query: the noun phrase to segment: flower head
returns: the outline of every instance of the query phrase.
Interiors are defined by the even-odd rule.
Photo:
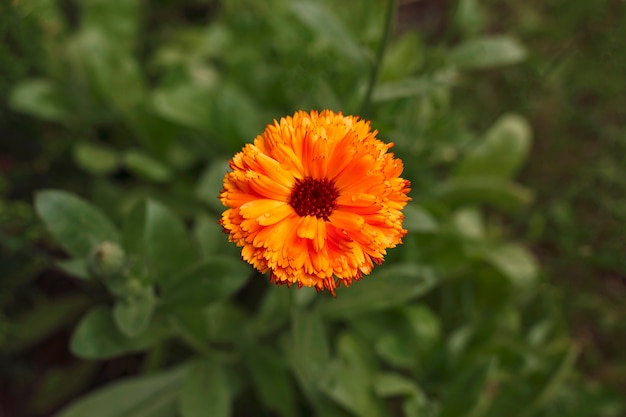
[[[402,226],[402,210],[409,200],[410,182],[400,177],[404,164],[388,151],[394,144],[386,144],[377,139],[368,122],[328,110],[297,113],[270,125],[230,161],[231,170],[225,175],[220,200],[227,208],[222,215],[220,223],[231,240],[242,248],[242,258],[263,273],[271,270],[271,283],[314,287],[318,290],[328,289],[331,293],[342,283],[347,286],[372,270],[373,264],[382,262],[388,248],[395,247],[406,233]]]

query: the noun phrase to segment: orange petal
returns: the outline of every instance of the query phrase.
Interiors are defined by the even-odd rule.
[[[359,231],[363,229],[365,222],[361,216],[341,210],[335,210],[329,218],[331,224],[332,224],[338,228],[349,231]]]
[[[318,231],[317,226],[317,217],[308,215],[307,216],[301,217],[299,222],[297,226],[297,235],[302,238],[310,239],[314,239]]]
[[[272,211],[288,204],[284,202],[271,199],[257,199],[248,202],[244,204],[240,207],[240,212],[243,217],[247,219],[258,219],[262,217],[268,220],[272,215]]]

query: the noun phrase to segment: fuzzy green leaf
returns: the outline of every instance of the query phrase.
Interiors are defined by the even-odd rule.
[[[44,222],[48,229],[66,251],[76,258],[87,258],[92,250],[103,242],[107,241],[118,243],[120,239],[118,230],[105,215],[96,208],[84,200],[68,192],[53,190],[38,191],[35,197],[35,208],[39,216]]]
[[[180,387],[186,374],[186,367],[180,367],[175,369],[154,375],[131,378],[119,381],[99,389],[79,399],[56,415],[58,417],[176,417],[176,401]]]

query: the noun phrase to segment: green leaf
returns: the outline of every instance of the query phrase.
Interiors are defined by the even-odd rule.
[[[67,366],[57,367],[50,369],[43,374],[38,375],[39,380],[34,389],[31,399],[28,404],[28,409],[34,414],[44,414],[52,409],[56,409],[70,400],[79,396],[86,386],[88,386],[99,368],[98,362],[88,361],[76,361]]]
[[[135,174],[139,177],[150,181],[159,182],[165,182],[171,179],[172,174],[169,168],[161,162],[142,152],[137,150],[129,150],[124,153],[122,159],[125,166],[129,171]]]
[[[251,277],[251,269],[244,263],[238,260],[230,258],[215,258],[205,260],[194,266],[180,277],[175,286],[163,292],[162,306],[194,306],[207,305],[217,300],[227,298],[240,289]]]
[[[9,104],[13,110],[31,115],[45,120],[56,121],[65,121],[70,117],[70,113],[62,103],[61,94],[56,87],[51,81],[43,79],[33,79],[20,82],[13,89],[9,98]]]
[[[389,372],[385,372],[377,375],[374,380],[374,389],[377,394],[382,397],[405,396],[424,396],[424,395],[420,388],[417,386],[415,381],[399,374]]]
[[[71,296],[59,297],[52,300],[40,300],[31,307],[22,315],[18,317],[15,323],[14,329],[11,333],[11,339],[7,346],[2,346],[10,351],[22,351],[34,346],[62,329],[66,327],[70,327],[90,305],[90,300],[83,295],[75,295]]]
[[[489,129],[484,138],[461,162],[458,167],[457,175],[461,177],[478,176],[494,176],[506,178],[511,178],[516,174],[529,152],[531,141],[531,131],[529,125],[522,117],[514,115],[504,115]]]
[[[487,250],[483,257],[497,269],[514,285],[518,287],[527,287],[535,283],[538,277],[539,267],[535,258],[529,250],[521,245],[512,243],[510,244],[500,245]]]
[[[260,114],[261,110],[244,89],[235,84],[224,83],[220,86],[214,99],[219,105],[211,107],[211,111],[212,131],[215,135],[215,141],[219,141],[222,148],[230,153],[238,150],[245,144],[254,139],[254,137],[262,132],[264,127],[264,120],[261,119]]]
[[[56,262],[55,265],[61,270],[67,274],[73,277],[85,280],[91,280],[92,277],[88,269],[88,263],[83,259],[71,259],[69,260],[61,260]]]
[[[79,357],[91,359],[109,358],[132,352],[144,350],[156,341],[160,335],[158,331],[150,329],[134,338],[129,338],[122,333],[117,326],[109,310],[102,307],[95,307],[86,315],[83,318],[73,333],[70,343],[70,348],[73,353]]]
[[[320,390],[339,404],[359,416],[370,416],[374,417],[383,415],[383,403],[373,395],[373,379],[377,370],[377,363],[367,345],[349,333],[345,332],[339,336],[337,349],[339,358],[332,360],[321,378],[317,383]]]
[[[475,416],[484,415],[491,405],[494,398],[492,384],[496,383],[498,367],[494,359],[475,360],[468,368],[457,370],[454,381],[448,384],[449,387],[443,402],[440,417]]]
[[[212,106],[215,100],[213,91],[209,88],[190,84],[182,84],[177,86],[160,88],[153,91],[152,102],[156,112],[163,117],[178,124],[205,132],[211,132],[212,128],[211,122]]]
[[[293,14],[301,21],[321,40],[327,44],[330,48],[334,48],[341,56],[357,65],[365,63],[365,53],[351,33],[347,30],[344,24],[338,19],[336,15],[327,8],[321,3],[308,2],[302,1],[295,1],[290,3],[290,8]]]
[[[156,299],[153,288],[150,285],[131,292],[116,303],[113,310],[113,316],[118,328],[127,336],[132,338],[138,335],[147,329],[150,323],[156,304]]]
[[[502,178],[492,177],[466,177],[464,178],[453,178],[440,185],[435,192],[435,196],[449,204],[456,205],[466,205],[489,204],[502,209],[509,210],[513,210],[530,203],[533,199],[533,195],[532,191],[520,185]]]
[[[97,390],[81,398],[57,414],[55,417],[176,417],[176,401],[179,391],[187,372],[187,367],[180,367],[172,370],[153,375],[125,379]]]
[[[543,409],[554,397],[558,396],[560,391],[564,388],[565,382],[575,369],[576,360],[580,352],[579,346],[572,344],[561,356],[550,376],[540,390],[532,403],[527,405],[528,414],[531,415],[533,411]]]
[[[289,319],[292,305],[292,292],[279,289],[273,288],[266,292],[261,303],[250,324],[250,333],[259,336],[276,331],[286,324]]]
[[[178,332],[183,334],[190,338],[192,338],[194,342],[200,345],[207,341],[209,334],[209,330],[204,306],[196,307],[177,306],[179,307],[168,312],[168,316],[172,325]]]
[[[452,219],[454,227],[459,235],[465,239],[472,241],[477,241],[485,238],[485,230],[484,219],[481,213],[478,209],[465,207],[454,212]]]
[[[129,256],[134,256],[135,260],[133,272],[139,277],[145,277],[144,282],[158,282],[165,290],[175,284],[182,274],[195,259],[195,249],[182,221],[174,214],[161,204],[152,200],[148,199],[139,202],[131,211],[125,220],[123,232],[124,245]]]
[[[382,359],[395,368],[411,370],[415,367],[417,357],[416,352],[416,345],[410,337],[412,335],[394,329],[394,331],[389,331],[379,337],[374,347],[376,354]]]
[[[48,229],[66,251],[76,258],[87,258],[92,250],[104,241],[118,243],[120,239],[118,231],[108,218],[97,209],[85,201],[65,191],[47,190],[37,192],[35,196],[35,208],[39,216],[44,222]]]
[[[198,198],[206,203],[210,207],[218,212],[222,212],[225,208],[220,201],[219,198],[220,193],[223,188],[223,178],[230,168],[227,160],[216,160],[207,166],[200,178],[196,186],[195,192]]]
[[[196,361],[189,366],[189,370],[181,390],[178,403],[181,417],[227,417],[231,415],[231,394],[225,374],[220,363],[215,358],[206,358],[200,361]]]
[[[515,64],[524,60],[526,56],[526,51],[524,47],[514,39],[504,36],[493,36],[470,39],[457,46],[451,50],[448,58],[451,64],[461,69],[476,69],[485,68]]]
[[[289,359],[295,374],[299,379],[302,386],[310,393],[313,383],[319,378],[329,359],[330,355],[330,349],[324,324],[319,315],[313,312],[307,312],[296,310],[292,316],[292,326],[291,330],[292,340],[289,351]]]
[[[243,333],[246,331],[245,327],[251,320],[250,315],[245,312],[240,306],[228,300],[222,300],[214,303],[204,309],[204,315],[207,323],[209,339],[218,342],[238,343],[242,338]]]
[[[230,253],[229,250],[234,254],[238,253],[238,248],[234,245],[228,243],[228,239],[215,217],[205,215],[201,215],[196,222],[194,230],[194,235],[199,247],[203,258],[210,257],[214,257],[226,253]]]
[[[86,0],[79,3],[81,10],[81,23],[84,28],[99,30],[106,34],[120,48],[130,48],[134,43],[140,20],[141,2],[137,0]]]
[[[435,218],[427,211],[414,203],[410,203],[404,208],[403,213],[405,217],[402,226],[410,232],[425,233],[431,233],[436,232],[438,228],[438,224]]]
[[[441,325],[439,317],[430,309],[425,305],[410,305],[403,308],[402,312],[408,321],[409,324],[420,350],[426,350],[434,346],[441,339]]]
[[[101,28],[90,27],[79,32],[75,47],[87,70],[90,77],[101,96],[109,102],[112,107],[118,111],[130,121],[134,117],[138,107],[145,99],[146,95],[145,81],[138,62],[129,50],[122,47],[112,39],[107,31]]]
[[[250,372],[254,386],[262,402],[266,408],[275,412],[282,417],[288,417],[296,415],[295,393],[290,375],[283,360],[283,356],[269,346],[265,345],[255,345],[247,347],[245,354],[245,362],[246,366]]]
[[[476,0],[460,0],[457,4],[456,12],[454,18],[455,23],[462,31],[466,35],[474,35],[483,31],[486,21],[485,12],[481,4]]]
[[[103,175],[110,174],[118,168],[119,163],[118,156],[115,150],[107,146],[82,141],[76,143],[73,149],[73,157],[78,166],[90,173],[96,175]]]
[[[382,62],[379,79],[382,81],[398,79],[405,77],[413,73],[422,62],[424,53],[420,38],[417,33],[412,31],[406,33],[388,46]]]
[[[405,98],[424,96],[431,94],[442,88],[448,88],[456,83],[458,76],[456,70],[447,69],[435,73],[431,76],[418,78],[412,77],[378,83],[373,92],[372,101],[377,102],[381,102]]]
[[[348,288],[338,288],[336,298],[320,300],[318,307],[321,313],[330,318],[345,318],[354,317],[367,312],[375,311],[401,305],[405,302],[421,295],[432,289],[437,284],[437,279],[430,269],[413,264],[398,264],[393,266],[381,267],[369,276],[365,276],[359,281],[354,283]]]

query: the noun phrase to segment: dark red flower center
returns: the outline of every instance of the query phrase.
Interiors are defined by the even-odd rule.
[[[296,180],[289,199],[289,203],[299,216],[303,217],[307,215],[315,216],[327,220],[332,213],[336,206],[336,201],[339,193],[333,182],[328,179],[316,179],[309,177]]]

